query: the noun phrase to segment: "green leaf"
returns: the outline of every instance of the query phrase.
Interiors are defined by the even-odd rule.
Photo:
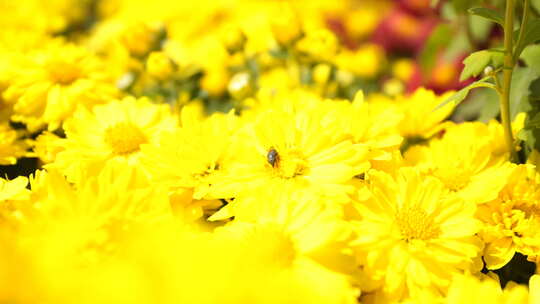
[[[502,14],[495,10],[482,7],[478,7],[476,8],[472,8],[468,10],[470,14],[476,15],[485,18],[503,26],[504,26],[504,18]]]
[[[540,77],[530,83],[528,90],[527,90],[530,94],[527,100],[525,100],[523,108],[527,115],[525,120],[524,127],[518,134],[518,138],[524,141],[524,151],[526,155],[531,153],[534,149],[540,151]]]
[[[495,86],[491,83],[487,81],[492,77],[488,76],[467,86],[454,94],[447,99],[436,107],[435,110],[439,109],[445,106],[450,103],[454,103],[456,106],[462,102],[468,95],[471,90],[476,88],[483,87],[495,89]]]
[[[527,46],[540,40],[540,18],[535,18],[529,22],[526,26],[522,39],[518,43],[515,48],[514,53],[515,59],[519,58],[519,57],[525,48]]]
[[[478,88],[471,92],[470,93],[466,100],[457,107],[453,115],[453,119],[456,121],[470,121],[475,120],[485,122],[487,122],[496,117],[499,113],[499,98],[496,91],[488,88]]]
[[[522,68],[516,68],[513,73],[511,86],[510,99],[510,113],[513,119],[517,114],[521,112],[526,111],[527,101],[531,92],[530,89],[531,84],[534,80],[538,78],[539,74],[533,69],[529,67]]]
[[[495,49],[491,49],[487,51],[489,51],[491,56],[491,66],[495,69],[496,69],[503,66],[504,60],[504,51],[501,50],[501,51]]]
[[[521,59],[525,62],[525,64],[533,69],[540,75],[540,45],[528,45],[523,51],[521,55]]]
[[[466,58],[463,62],[465,66],[462,72],[460,77],[460,81],[466,80],[470,77],[474,76],[475,77],[481,74],[489,64],[494,70],[502,66],[504,61],[504,51],[499,49],[490,49],[488,50],[484,50],[473,53]]]
[[[500,111],[499,101],[499,97],[496,91],[492,89],[482,88],[477,91],[483,90],[484,91],[482,96],[483,106],[481,110],[479,115],[478,120],[486,123],[491,120],[495,118],[499,115]]]
[[[490,33],[495,25],[494,23],[484,18],[474,15],[468,15],[469,21],[469,29],[475,41],[486,41]]]
[[[466,13],[467,10],[473,6],[477,5],[480,1],[478,0],[452,0],[452,5],[456,12],[461,13]]]
[[[475,77],[479,75],[484,71],[485,67],[489,64],[491,60],[491,56],[490,52],[486,50],[484,50],[473,53],[463,60],[464,68],[460,77],[460,81],[465,80],[473,76]]]
[[[531,2],[531,6],[537,11],[540,11],[540,0],[532,0]]]

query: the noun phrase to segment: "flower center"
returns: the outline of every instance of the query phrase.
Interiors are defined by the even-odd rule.
[[[119,155],[123,155],[130,154],[134,152],[139,151],[140,145],[146,142],[146,138],[139,128],[132,124],[127,122],[122,122],[114,125],[106,129],[105,134],[105,141],[112,149],[114,154]]]
[[[439,229],[434,224],[432,216],[430,215],[418,206],[406,206],[397,211],[395,218],[403,239],[407,242],[411,240],[427,240],[435,238],[439,235]]]
[[[272,147],[268,152],[267,157],[267,165],[273,168],[275,173],[282,178],[293,178],[299,175],[305,174],[308,168],[307,163],[299,152],[294,150],[279,152]]]
[[[497,211],[492,213],[491,218],[498,230],[506,237],[519,238],[529,235],[535,235],[540,225],[540,210],[536,206],[518,202],[506,201],[501,203]]]
[[[453,191],[457,192],[461,190],[467,186],[470,180],[471,174],[466,170],[455,168],[445,168],[436,170],[433,174],[443,182],[447,188]]]
[[[80,77],[80,68],[75,64],[66,62],[58,61],[54,61],[48,64],[48,71],[53,81],[62,85],[69,85],[71,84]]]

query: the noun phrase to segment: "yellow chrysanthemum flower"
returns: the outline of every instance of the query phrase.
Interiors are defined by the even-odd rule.
[[[439,108],[437,107],[452,95],[452,91],[439,96],[433,92],[422,88],[415,91],[411,96],[401,96],[396,98],[395,104],[404,115],[404,117],[398,127],[402,136],[409,138],[426,138],[431,136],[435,133],[440,130],[440,123],[444,120],[452,113],[455,107],[455,103],[449,103]]]
[[[21,135],[18,131],[11,128],[8,123],[0,123],[0,165],[8,165],[15,164],[18,158],[25,156],[27,152],[28,144],[24,141],[20,139]]]
[[[3,28],[30,29],[35,32],[43,35],[46,33],[57,33],[62,31],[72,24],[83,21],[86,11],[89,7],[91,1],[85,0],[53,0],[46,3],[38,0],[28,0],[23,2],[3,1],[0,2],[0,26]]]
[[[7,291],[0,287],[0,300],[31,302],[39,301],[61,303],[94,301],[97,297],[107,304],[111,298],[121,302],[130,299],[131,292],[123,291],[124,287],[131,289],[137,287],[142,289],[134,294],[142,296],[145,285],[142,274],[137,276],[137,269],[125,257],[127,252],[136,251],[127,245],[139,231],[152,231],[171,222],[172,216],[168,199],[161,189],[141,183],[135,170],[110,166],[96,176],[89,177],[76,187],[66,181],[64,177],[56,172],[37,171],[31,179],[32,192],[24,195],[31,197],[18,205],[19,216],[12,218],[12,222],[17,224],[16,232],[8,236],[9,245],[2,240],[2,257],[15,264],[3,263],[0,272],[0,282],[12,286]],[[35,289],[31,296],[22,291],[23,287]],[[110,292],[107,297],[98,294],[106,290]],[[108,287],[115,286],[114,292]],[[20,184],[26,185],[26,179]]]
[[[238,124],[237,119],[233,112],[226,114],[215,114],[207,118],[205,117],[197,118],[198,114],[185,107],[182,113],[182,128],[175,132],[166,134],[157,142],[142,147],[143,159],[142,164],[149,173],[152,182],[169,187],[172,197],[180,197],[182,205],[175,205],[176,209],[188,218],[201,218],[205,209],[214,209],[220,206],[219,195],[215,195],[212,190],[212,184],[221,181],[221,172],[227,168],[232,157],[229,151],[233,132],[235,132]]]
[[[75,187],[56,171],[38,171],[30,180],[32,190],[30,207],[26,209],[20,219],[20,237],[28,241],[27,245],[40,252],[41,257],[36,260],[47,264],[54,261],[49,259],[64,257],[65,267],[87,267],[100,260],[111,256],[125,239],[131,237],[130,232],[139,226],[152,225],[172,219],[172,214],[168,198],[160,187],[149,187],[134,168],[111,165],[106,166],[97,176],[88,176]]]
[[[482,247],[475,235],[480,225],[474,217],[476,206],[472,204],[467,204],[445,189],[442,183],[435,178],[421,175],[418,171],[412,168],[402,168],[395,178],[382,172],[371,172],[368,180],[371,197],[365,201],[357,202],[355,206],[361,216],[360,220],[353,223],[357,236],[354,243],[358,251],[358,256],[364,267],[366,285],[373,289],[380,286],[382,292],[391,299],[397,300],[416,296],[424,289],[430,289],[443,295],[450,282],[450,275],[470,270],[478,270],[479,254]]]
[[[497,280],[487,277],[482,280],[470,275],[465,276],[456,276],[453,280],[444,303],[451,304],[471,303],[472,304],[488,303],[501,304],[536,304],[539,299],[535,299],[538,288],[539,276],[532,276],[530,280],[529,292],[526,286],[516,284],[511,282],[502,290],[500,284]]]
[[[480,206],[477,212],[477,217],[484,222],[484,228],[480,234],[487,244],[484,253],[484,259],[489,269],[498,269],[510,261],[516,252],[520,252],[534,260],[540,255],[540,237],[538,233],[540,229],[540,176],[531,165],[518,165],[513,167],[512,173],[508,178],[506,184],[494,200]]]
[[[482,203],[495,199],[498,193],[504,186],[511,171],[508,166],[502,165],[506,158],[501,155],[495,154],[490,128],[481,122],[470,122],[472,123],[453,124],[449,123],[442,137],[432,139],[427,146],[421,145],[414,146],[408,149],[405,154],[405,160],[408,164],[419,167],[426,173],[434,176],[441,180],[448,189],[455,192],[467,202],[476,203]]]
[[[355,97],[352,103],[346,102],[340,113],[335,115],[341,116],[339,122],[343,124],[342,129],[352,137],[354,143],[363,148],[367,148],[369,152],[368,157],[372,167],[380,167],[384,163],[392,159],[393,153],[398,152],[403,139],[399,133],[397,127],[403,117],[401,113],[394,108],[378,103],[370,103],[365,101],[363,93],[360,91]],[[329,104],[328,109],[335,108],[336,104]]]
[[[61,151],[65,150],[63,145],[64,141],[61,137],[51,132],[46,131],[41,134],[31,143],[32,147],[33,155],[39,158],[42,163],[47,164],[52,162],[56,159],[56,155]]]
[[[70,180],[78,181],[82,178],[78,175],[82,172],[92,175],[97,173],[106,163],[118,161],[134,167],[139,164],[141,145],[153,143],[158,143],[163,133],[173,131],[177,128],[177,120],[172,114],[168,106],[152,104],[147,98],[136,99],[130,96],[121,100],[113,101],[107,104],[95,106],[91,111],[83,107],[79,108],[70,119],[65,122],[64,127],[66,138],[62,140],[63,150],[57,154],[55,162],[47,167],[60,169]]]
[[[347,183],[355,176],[366,171],[369,166],[367,159],[368,149],[354,144],[349,135],[340,128],[339,117],[333,112],[328,112],[323,101],[311,98],[295,99],[292,94],[273,100],[268,104],[246,113],[243,118],[248,120],[233,144],[234,159],[224,176],[221,183],[215,185],[215,191],[222,197],[235,197],[243,192],[264,188],[272,188],[279,192],[284,185],[293,184],[297,189],[309,188],[316,192],[330,196],[340,196],[347,200],[345,195],[354,189]]]
[[[0,177],[0,225],[4,225],[4,219],[16,218],[20,216],[19,211],[19,205],[22,204],[28,200],[30,196],[30,191],[26,188],[28,184],[28,178],[20,176],[12,180],[6,180]]]
[[[50,131],[58,128],[64,119],[71,115],[78,105],[90,106],[107,101],[118,93],[113,80],[106,72],[106,68],[97,57],[82,47],[71,44],[65,44],[58,41],[53,41],[44,47],[31,53],[16,61],[17,66],[12,67],[9,81],[3,95],[7,102],[12,104],[14,113],[12,118],[16,121],[25,122],[30,130],[35,130],[46,124]]]
[[[278,295],[268,294],[275,303],[294,303],[289,297],[295,298],[299,303],[354,303],[359,292],[353,288],[346,274],[354,268],[354,259],[343,252],[351,233],[347,225],[341,218],[341,214],[311,193],[304,193],[296,195],[277,194],[268,189],[261,197],[265,197],[264,201],[254,197],[234,202],[236,218],[233,222],[215,232],[237,248],[235,254],[239,259],[237,271],[254,280],[256,290],[267,285],[274,286],[283,282],[287,282],[286,286],[294,286],[299,291]]]

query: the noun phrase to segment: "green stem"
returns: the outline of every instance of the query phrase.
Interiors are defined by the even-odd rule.
[[[510,95],[512,76],[515,63],[513,56],[513,35],[515,8],[515,0],[506,0],[506,8],[504,30],[504,44],[505,52],[503,72],[503,79],[500,103],[502,126],[503,124],[506,145],[510,153],[510,161],[517,161],[517,155],[515,150],[510,115]]]

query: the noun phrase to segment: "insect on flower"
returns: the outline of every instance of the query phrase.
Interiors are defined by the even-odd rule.
[[[268,163],[272,165],[273,168],[277,167],[279,160],[279,155],[276,149],[272,147],[268,152],[267,155],[267,159]]]

